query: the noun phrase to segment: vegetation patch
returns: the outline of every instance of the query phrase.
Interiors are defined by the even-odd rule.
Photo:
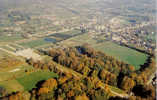
[[[56,76],[58,75],[52,72],[46,71],[36,71],[38,72],[29,73],[31,74],[26,74],[23,76],[19,78],[17,78],[17,80],[24,88],[24,90],[31,90],[32,88],[36,88],[36,84],[40,81],[49,79],[50,78],[58,77]]]
[[[140,65],[144,64],[146,60],[148,57],[148,55],[137,51],[131,49],[126,47],[121,46],[111,42],[105,42],[103,43],[98,44],[92,46],[94,47],[94,48],[103,52],[118,59],[122,61],[127,62],[127,63],[132,65],[136,67],[134,68],[138,70],[140,67]]]
[[[0,86],[4,87],[7,91],[8,92],[10,93],[18,91],[22,91],[24,90],[23,86],[15,79],[22,76],[26,74],[23,72],[27,69],[28,71],[28,69],[32,69],[32,66],[25,65],[13,66],[9,65],[11,66],[7,66],[4,68],[0,68]]]
[[[66,39],[71,37],[71,35],[62,33],[57,33],[50,35],[58,38]]]
[[[0,86],[4,87],[9,93],[20,91],[24,90],[23,89],[23,86],[16,80],[15,79],[13,80],[4,81],[0,82]]]
[[[14,35],[12,36],[0,36],[0,42],[11,42],[23,39],[24,38],[20,35]]]
[[[58,38],[67,39],[71,37],[81,33],[81,31],[79,30],[73,30],[71,31],[60,33],[51,34],[50,36],[53,36]]]
[[[47,44],[53,43],[54,42],[46,41],[45,42],[45,38],[39,38],[41,39],[34,40],[27,42],[21,43],[19,44],[25,47],[32,48],[36,47]]]
[[[56,42],[56,39],[52,38],[45,38],[44,40],[48,42],[54,42],[52,43]]]

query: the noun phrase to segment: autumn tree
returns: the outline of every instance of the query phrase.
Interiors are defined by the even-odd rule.
[[[131,90],[135,85],[134,79],[133,81],[131,78],[130,78],[126,76],[125,76],[122,81],[121,84],[121,88],[126,91],[128,92],[132,91]]]
[[[85,92],[83,95],[76,96],[75,99],[76,100],[88,100],[90,99],[86,96]]]

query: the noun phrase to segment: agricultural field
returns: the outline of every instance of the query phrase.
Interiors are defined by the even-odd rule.
[[[131,49],[126,47],[121,46],[111,42],[103,42],[105,43],[100,43],[92,46],[94,47],[94,48],[103,52],[118,59],[120,59],[120,60],[132,65],[136,67],[134,68],[138,70],[140,67],[140,65],[144,64],[147,59],[148,55],[145,54]]]
[[[8,67],[9,68],[4,68],[4,69],[0,71],[0,87],[4,87],[9,93],[19,91],[28,90],[32,90],[30,89],[37,87],[35,86],[37,82],[44,80],[46,80],[53,77],[57,77],[57,74],[53,73],[54,72],[45,71],[37,70],[33,70],[33,67],[28,65],[24,65],[26,64],[22,65],[21,65],[10,68]],[[24,72],[27,70],[31,70],[30,71],[29,73]]]
[[[0,36],[0,42],[13,42],[19,40],[24,39],[21,35],[17,34],[18,35],[8,36],[3,35],[5,36]]]
[[[73,36],[80,34],[82,32],[79,30],[73,30],[71,31],[59,33],[56,33],[49,36],[57,37],[55,38],[67,39]]]
[[[16,77],[20,77],[22,74],[23,76],[23,74],[26,69],[32,69],[32,67],[27,65],[19,65],[17,66],[11,67],[7,67],[3,68],[0,72],[0,77],[1,75],[0,80],[0,86],[5,88],[9,93],[23,90],[23,86],[21,84],[20,85],[16,79]]]
[[[50,38],[38,38],[40,39],[29,41],[30,42],[25,42],[18,44],[20,45],[27,48],[32,48],[44,45],[54,43],[56,42],[56,39]]]
[[[73,36],[77,35],[81,33],[80,30],[73,30],[71,31],[59,33],[55,33],[48,36],[47,37],[39,38],[38,39],[26,42],[19,43],[19,45],[20,45],[26,48],[34,48],[47,47],[51,45],[52,44],[65,39],[71,38]]]
[[[73,38],[68,39],[61,43],[61,45],[73,46],[77,45],[81,45],[85,43],[87,43],[91,45],[91,46],[97,50],[101,51],[105,53],[110,56],[112,56],[120,60],[121,61],[123,61],[136,67],[135,68],[137,71],[140,67],[140,65],[144,64],[147,59],[148,55],[134,50],[126,47],[122,46],[119,45],[109,41],[105,41],[105,40],[99,43],[99,38],[96,39],[91,37],[89,34],[83,34],[85,35],[81,35]]]

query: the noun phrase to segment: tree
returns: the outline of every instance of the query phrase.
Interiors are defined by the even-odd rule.
[[[11,100],[29,100],[29,99],[28,95],[30,94],[26,94],[21,92],[17,92],[17,93],[10,95],[8,99]]]
[[[90,99],[86,96],[85,92],[83,95],[76,96],[75,99],[76,100],[88,100]]]
[[[83,75],[86,76],[89,74],[90,70],[91,69],[87,67],[89,66],[84,66],[83,70],[82,71]]]
[[[7,92],[5,88],[1,87],[0,88],[0,96],[4,96],[7,95]]]
[[[131,78],[130,78],[126,76],[123,78],[123,80],[121,84],[121,88],[126,91],[128,92],[132,91],[131,90],[135,85],[134,79],[133,81]]]
[[[117,84],[116,77],[115,75],[109,72],[105,69],[103,69],[100,73],[100,77],[106,84],[115,85]]]
[[[49,88],[47,89],[51,90],[57,87],[57,83],[56,79],[51,78],[47,80],[42,84],[42,87]]]
[[[50,91],[47,87],[43,87],[38,90],[38,95],[45,94],[49,93]]]
[[[70,98],[74,96],[75,94],[73,90],[72,90],[67,93],[67,97]]]

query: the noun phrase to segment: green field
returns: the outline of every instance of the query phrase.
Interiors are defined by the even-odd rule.
[[[0,36],[0,42],[11,42],[23,39],[24,38],[20,36],[22,35],[15,35],[11,36]]]
[[[92,46],[94,47],[94,48],[103,52],[118,59],[120,59],[120,60],[132,65],[136,67],[134,68],[138,70],[140,67],[139,65],[144,64],[144,63],[146,60],[148,56],[148,55],[145,54],[134,50],[126,47],[121,46],[111,42],[105,42],[103,43],[98,44]]]
[[[44,38],[39,38],[41,39],[34,40],[27,42],[22,43],[18,44],[28,48],[32,48],[36,47],[47,44],[51,44],[51,42],[45,41]]]
[[[24,90],[31,90],[31,89],[36,87],[36,85],[39,81],[46,80],[53,77],[57,77],[57,74],[53,73],[54,72],[42,71],[37,71],[39,72],[34,72],[28,75],[25,74],[23,77],[17,78],[17,80],[24,88]]]

